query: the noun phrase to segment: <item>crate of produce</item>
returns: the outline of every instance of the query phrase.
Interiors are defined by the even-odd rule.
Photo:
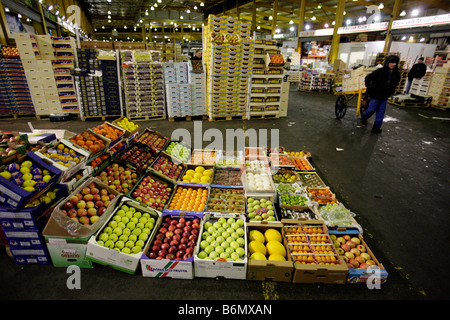
[[[205,210],[208,200],[210,189],[209,187],[195,186],[190,186],[176,185],[173,195],[168,205],[163,211],[166,214],[192,214],[201,215]]]
[[[192,152],[191,157],[188,163],[188,164],[201,165],[214,165],[216,161],[217,150],[199,149],[194,149]]]
[[[215,172],[215,165],[200,165],[186,164],[186,168],[183,174],[180,178],[177,184],[182,185],[191,185],[210,186],[213,180]]]
[[[150,171],[142,175],[135,185],[129,192],[127,196],[137,201],[145,206],[145,205],[162,212],[167,206],[173,196],[176,184],[171,180],[161,176],[159,176]]]
[[[84,149],[78,148],[75,144],[68,140],[63,139],[59,141],[52,147],[47,148],[45,151],[38,151],[34,153],[40,157],[48,159],[55,167],[62,171],[61,182],[64,182],[76,172],[86,165],[86,160],[90,157],[90,153]]]
[[[229,188],[215,187],[211,187],[208,201],[206,211],[212,212],[225,213],[236,213],[245,214],[246,208],[246,201],[244,191],[243,189]]]
[[[291,156],[290,158],[294,165],[296,171],[303,172],[312,172],[316,171],[307,158],[303,157],[293,157]]]
[[[130,274],[135,274],[142,258],[148,251],[157,231],[157,226],[161,224],[161,212],[148,207],[143,206],[138,202],[126,197],[121,196],[108,220],[104,223],[103,227],[90,237],[86,251],[86,258],[96,263],[109,266],[117,270]]]
[[[292,183],[280,182],[282,183],[275,183],[276,190],[278,195],[283,194],[306,194],[306,191],[304,187],[299,183],[298,182]]]
[[[294,263],[294,271],[292,279],[292,283],[314,283],[337,284],[345,284],[348,273],[348,267],[342,258],[338,255],[326,226],[319,220],[307,220],[303,221],[295,220],[283,219],[283,225],[285,237],[288,247],[288,251]]]
[[[293,170],[284,169],[280,169],[274,173],[272,175],[274,183],[289,183],[291,184],[296,183],[300,181],[299,175]]]
[[[55,205],[63,198],[67,197],[68,193],[68,187],[62,184],[56,184],[47,192],[36,199],[28,203],[22,209],[15,209],[8,206],[0,206],[0,225],[3,230],[43,230],[52,212]]]
[[[265,195],[250,195],[246,194],[246,213],[247,221],[252,222],[279,222],[275,205],[275,197],[271,195],[263,196]]]
[[[111,122],[113,123],[113,124],[122,128],[125,130],[124,137],[126,139],[132,140],[133,139],[139,135],[139,125],[135,122],[131,120],[124,116],[123,116]]]
[[[138,136],[138,137],[133,140],[141,143],[149,147],[154,151],[158,153],[165,149],[169,141],[169,138],[165,137],[160,133],[156,131],[153,131],[147,128]]]
[[[6,165],[0,166],[0,203],[15,208],[20,208],[37,198],[44,193],[53,185],[59,182],[62,172],[52,164],[49,160],[41,158],[32,152],[28,152],[16,162]]]
[[[122,194],[127,194],[136,186],[142,175],[142,174],[135,169],[130,164],[116,160],[112,160],[100,171],[95,173],[94,176],[98,178],[102,182]]]
[[[242,163],[244,162],[243,151],[231,151],[219,150],[217,154],[216,160],[216,164],[215,162],[216,167],[225,168],[240,168]]]
[[[91,129],[87,129],[87,130],[68,139],[77,147],[83,149],[88,152],[90,155],[87,161],[91,160],[103,153],[106,152],[110,143],[110,140],[98,134]]]
[[[311,200],[311,201],[315,202],[320,205],[325,205],[329,203],[332,204],[332,203],[336,204],[338,203],[337,199],[335,195],[330,189],[329,187],[325,188],[307,188],[307,192],[308,196]]]
[[[189,160],[192,152],[192,148],[185,143],[181,141],[171,140],[167,145],[164,151],[171,156],[183,162],[183,163],[187,163]]]
[[[144,277],[164,278],[165,277],[177,279],[194,279],[194,254],[195,248],[199,239],[200,228],[202,217],[201,215],[183,215],[163,214],[161,222],[156,228],[156,234],[146,254],[140,258],[142,273]]]
[[[315,211],[310,208],[305,209],[301,210],[294,210],[290,209],[280,208],[280,217],[282,222],[284,219],[288,219],[301,221],[310,220],[319,220],[315,212]]]
[[[304,187],[317,188],[323,188],[327,187],[327,186],[319,176],[316,172],[297,172],[299,177],[300,182],[301,182]]]
[[[148,169],[158,175],[166,178],[175,183],[181,178],[186,170],[186,165],[180,161],[172,157],[163,151],[159,153],[159,154],[151,165]]]
[[[288,253],[287,244],[282,224],[270,223],[263,224],[259,223],[247,222],[248,252],[247,280],[268,281],[291,282],[294,268],[292,258]]]
[[[289,151],[285,150],[284,152],[290,156],[293,157],[307,158],[309,161],[312,157],[312,156],[310,152],[302,150],[300,151]]]
[[[348,275],[346,283],[353,284],[366,284],[370,283],[375,286],[387,283],[388,273],[385,267],[379,261],[364,240],[361,234],[357,234],[335,231],[329,230],[330,236],[334,244],[336,250],[340,257],[344,260],[348,267]]]
[[[332,204],[327,204],[317,207],[313,207],[319,219],[323,220],[327,226],[331,230],[338,230],[344,232],[344,231],[352,233],[359,233],[363,234],[362,228],[355,219],[355,214],[348,209],[341,203],[330,203]]]
[[[281,153],[272,153],[269,155],[269,159],[271,166],[272,169],[279,169],[292,170],[296,169],[294,164],[288,155]]]
[[[242,179],[241,180],[242,171],[237,168],[218,168],[217,165],[215,171],[211,185],[211,187],[224,187],[243,188]]]
[[[226,214],[205,212],[200,229],[200,240],[197,244],[194,257],[194,271],[195,277],[236,279],[247,279],[247,270],[248,258],[246,224],[244,215],[236,214]],[[226,233],[224,238],[223,231],[220,235],[218,230],[224,228]]]
[[[106,122],[98,126],[92,128],[92,131],[103,137],[109,141],[107,148],[109,151],[111,149],[121,141],[125,134],[126,130],[118,126],[111,123]]]
[[[117,158],[121,161],[126,163],[132,166],[136,170],[142,173],[147,171],[151,166],[156,159],[157,155],[155,151],[144,145],[135,141],[132,145],[130,145],[126,151]]]
[[[278,195],[279,206],[284,209],[297,210],[301,211],[302,210],[308,209],[311,205],[311,203],[309,199],[306,194],[300,194],[284,193]]]
[[[51,264],[51,259],[48,252],[45,247],[41,247],[37,248],[10,248],[11,255],[16,263],[20,265],[35,264],[43,265],[47,265]]]
[[[248,194],[270,194],[275,195],[276,193],[275,187],[270,170],[263,167],[260,169],[256,169],[254,166],[254,169],[247,169],[243,172],[242,177],[242,181],[245,189]]]

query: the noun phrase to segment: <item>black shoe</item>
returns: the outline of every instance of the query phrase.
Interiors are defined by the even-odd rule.
[[[372,133],[381,133],[382,131],[382,129],[374,128],[372,128]]]
[[[363,125],[367,125],[367,119],[363,118],[361,118],[361,122]]]

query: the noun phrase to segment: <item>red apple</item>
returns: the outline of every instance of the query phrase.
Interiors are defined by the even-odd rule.
[[[71,204],[76,205],[79,201],[78,197],[75,195],[74,195],[69,199],[70,203],[73,203]]]
[[[87,225],[90,224],[90,220],[87,216],[83,216],[79,218],[79,222],[83,224],[83,225]]]

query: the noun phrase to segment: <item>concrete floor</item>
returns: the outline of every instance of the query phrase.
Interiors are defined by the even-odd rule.
[[[289,150],[306,150],[312,152],[312,162],[319,174],[342,202],[356,214],[356,219],[363,227],[365,240],[389,273],[388,283],[379,290],[369,290],[365,285],[315,285],[235,280],[201,279],[185,280],[144,278],[138,274],[133,276],[102,266],[82,270],[82,290],[68,290],[66,284],[68,276],[65,268],[31,265],[18,267],[1,249],[0,256],[0,297],[4,299],[126,299],[261,300],[268,299],[289,300],[331,300],[342,299],[385,300],[448,299],[450,295],[450,278],[447,271],[450,266],[448,226],[450,221],[448,213],[450,129],[449,112],[420,108],[404,108],[388,105],[382,133],[373,135],[370,131],[373,118],[366,127],[359,124],[354,109],[349,109],[344,119],[336,120],[334,116],[335,95],[328,93],[302,93],[291,87],[288,117],[271,120],[201,122],[203,132],[212,127],[223,131],[228,128],[279,129],[279,144]],[[27,131],[27,121],[39,129],[49,128],[66,129],[77,132],[96,125],[104,121],[80,121],[56,122],[21,119],[13,121],[0,120],[0,129]],[[169,137],[175,128],[185,128],[193,132],[194,121],[140,121],[141,126],[157,130]]]

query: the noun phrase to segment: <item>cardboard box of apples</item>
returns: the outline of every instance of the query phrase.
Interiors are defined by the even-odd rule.
[[[345,261],[348,267],[348,274],[347,283],[360,284],[369,282],[383,284],[387,282],[388,274],[384,266],[377,259],[364,240],[361,234],[351,233],[345,233],[337,231],[332,231],[331,238],[338,253]]]

